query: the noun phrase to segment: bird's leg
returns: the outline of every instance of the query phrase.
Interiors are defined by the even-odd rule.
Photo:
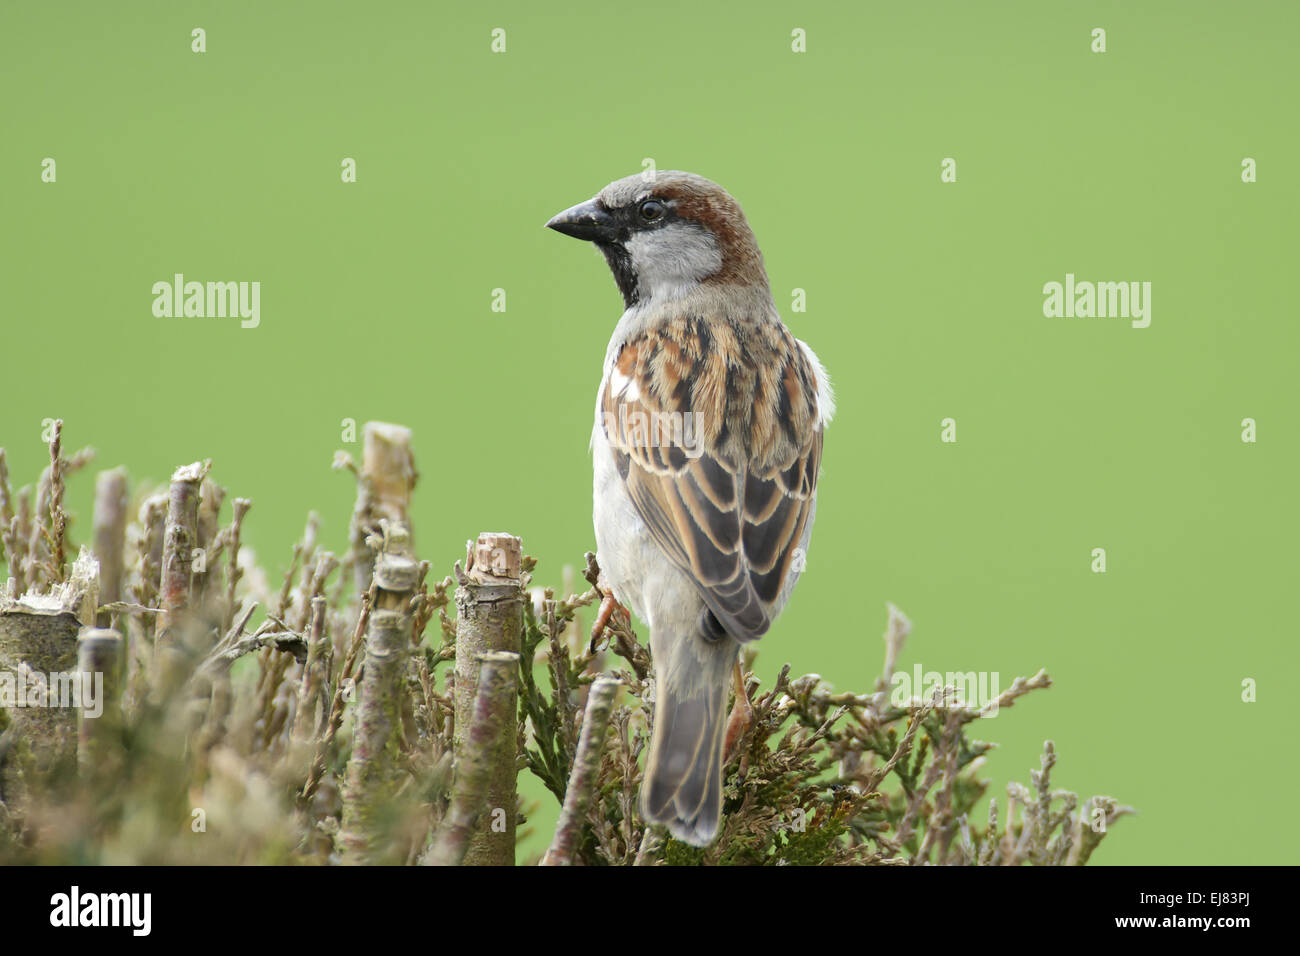
[[[595,584],[596,588],[601,593],[602,598],[599,610],[591,631],[590,652],[594,653],[596,644],[605,629],[610,623],[612,618],[617,614],[616,624],[621,623],[630,627],[631,619],[630,611],[615,598],[602,570]]]
[[[728,720],[725,736],[724,753],[724,766],[730,762],[739,743],[752,724],[754,711],[748,697],[739,655],[738,653],[733,670],[733,677],[736,700]]]

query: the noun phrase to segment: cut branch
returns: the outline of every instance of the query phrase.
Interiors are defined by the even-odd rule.
[[[574,854],[586,817],[598,776],[612,705],[620,683],[617,679],[602,675],[591,684],[573,769],[568,782],[563,806],[551,846],[543,860],[543,865],[556,866],[572,865]]]
[[[403,426],[380,422],[367,422],[363,429],[363,463],[358,479],[357,497],[350,529],[351,548],[349,560],[353,567],[357,591],[363,593],[370,587],[374,565],[374,551],[367,539],[379,529],[381,519],[410,529],[409,514],[410,496],[417,477],[411,446],[411,430]]]
[[[344,782],[342,820],[339,842],[345,864],[397,862],[381,817],[405,775],[400,762],[401,711],[410,645],[411,614],[409,609],[418,578],[418,565],[412,555],[409,535],[403,526],[386,526],[387,538],[374,570],[375,609],[370,613],[364,667],[358,694],[354,740]]]
[[[125,469],[121,467],[101,472],[97,475],[93,519],[94,551],[100,566],[99,600],[103,605],[123,600],[123,579],[125,535],[127,520],[127,482]],[[101,609],[97,616],[98,627],[109,627],[112,616],[111,612]]]
[[[427,865],[452,866],[470,863],[469,852],[485,818],[489,820],[498,811],[505,811],[507,818],[513,818],[515,807],[503,808],[496,804],[491,795],[492,779],[498,768],[494,753],[503,734],[513,737],[519,654],[507,652],[489,652],[479,657],[479,678],[476,696],[462,745],[457,747],[457,768],[451,803],[435,840],[423,862]]]
[[[121,635],[110,629],[89,628],[83,631],[77,642],[78,667],[83,697],[78,710],[79,720],[78,762],[82,775],[104,779],[113,775],[121,764],[122,728],[122,713],[121,709],[123,641]]]
[[[163,544],[160,595],[162,613],[157,618],[155,637],[155,677],[157,689],[165,696],[175,689],[184,677],[186,649],[181,643],[182,631],[189,606],[194,551],[198,546],[198,513],[201,486],[210,464],[206,462],[196,463],[176,469],[171,482]]]
[[[455,681],[456,720],[455,752],[458,765],[479,744],[470,744],[471,719],[480,697],[480,662],[487,654],[502,652],[519,655],[523,616],[522,548],[520,540],[512,535],[485,533],[469,549],[467,570],[462,571],[458,562],[454,570],[460,585],[455,594],[458,608]],[[514,865],[516,817],[517,732],[513,722],[502,722],[485,755],[474,753],[472,758],[487,757],[490,769],[486,798],[493,811],[501,811],[505,818],[482,818],[465,854],[466,865]],[[514,681],[503,707],[512,715],[518,707]]]

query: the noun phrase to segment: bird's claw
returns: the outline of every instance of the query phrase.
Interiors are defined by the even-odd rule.
[[[630,611],[617,600],[602,573],[596,583],[597,590],[603,595],[598,614],[591,630],[589,652],[595,654],[596,645],[606,628],[613,622],[613,627],[630,627],[631,619]]]
[[[737,658],[733,673],[735,696],[735,703],[729,716],[725,734],[723,766],[728,765],[735,755],[741,741],[753,723],[754,711],[747,692],[739,658]]]

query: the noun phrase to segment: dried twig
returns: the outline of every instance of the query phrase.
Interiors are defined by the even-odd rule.
[[[543,861],[544,865],[560,866],[572,864],[576,844],[586,816],[596,782],[612,705],[620,684],[617,679],[601,676],[591,685],[574,764],[561,813],[550,848]]]
[[[495,761],[492,753],[504,727],[512,720],[519,654],[507,652],[489,652],[480,658],[479,678],[474,707],[465,737],[467,744],[457,765],[455,786],[451,802],[442,826],[424,861],[428,865],[460,865],[464,860],[478,822],[485,812],[513,814],[515,809],[488,805],[488,792]]]

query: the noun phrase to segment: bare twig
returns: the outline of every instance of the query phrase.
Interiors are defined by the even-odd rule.
[[[393,848],[387,845],[378,817],[385,804],[395,793],[403,774],[398,756],[401,727],[402,695],[410,646],[409,637],[411,622],[409,604],[418,578],[418,566],[410,552],[410,539],[403,527],[386,527],[387,539],[375,565],[374,580],[376,607],[369,617],[364,675],[359,688],[353,748],[346,772],[339,843],[345,863],[378,863],[392,858]]]
[[[160,594],[162,613],[157,618],[154,642],[157,688],[166,697],[184,678],[184,649],[179,647],[181,631],[189,607],[193,554],[198,545],[197,519],[201,484],[209,468],[209,462],[198,462],[177,469],[171,480],[164,538]]]
[[[504,729],[513,721],[519,654],[507,652],[490,652],[481,656],[477,691],[461,757],[457,760],[456,778],[451,803],[436,838],[423,862],[429,865],[459,865],[465,860],[472,836],[481,817],[490,809],[492,815],[502,813],[512,817],[516,809],[490,805],[488,793],[495,762],[492,752]]]
[[[101,472],[97,475],[93,521],[94,551],[100,566],[100,604],[109,604],[121,601],[123,596],[125,533],[127,521],[127,484],[125,468],[118,468]],[[112,616],[111,612],[101,609],[97,622],[100,627],[109,627]]]
[[[590,687],[580,738],[561,813],[550,848],[543,860],[543,865],[557,866],[572,865],[575,847],[586,817],[599,769],[613,701],[621,683],[612,677],[600,676]]]
[[[478,702],[479,668],[484,655],[500,651],[519,655],[523,613],[522,547],[519,539],[511,535],[484,533],[468,547],[468,568],[463,572],[458,562],[454,569],[461,586],[455,591],[458,610],[456,646],[456,761],[467,758],[467,750],[479,744],[470,742],[471,715]],[[502,725],[486,756],[491,767],[486,798],[492,807],[504,811],[504,820],[483,822],[470,841],[465,860],[468,865],[509,865],[514,863],[516,800],[516,731],[512,723]],[[505,705],[513,712],[517,704],[511,683],[511,696]]]
[[[79,718],[78,762],[82,775],[93,776],[113,775],[121,764],[122,692],[121,669],[123,638],[115,630],[91,628],[82,632],[77,642],[79,677],[82,683],[83,698],[78,712]],[[88,699],[84,696],[88,690],[91,695]]]

